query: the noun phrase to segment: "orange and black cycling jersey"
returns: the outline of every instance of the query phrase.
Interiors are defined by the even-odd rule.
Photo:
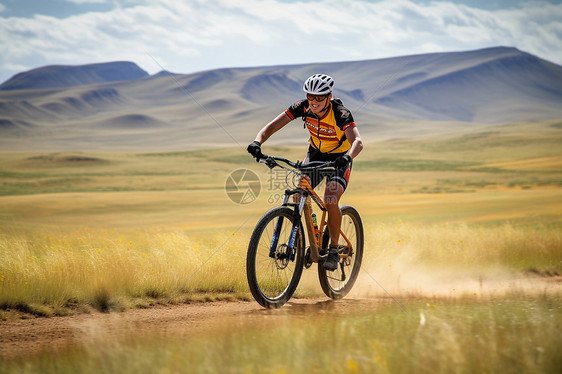
[[[331,100],[329,108],[324,116],[319,118],[313,113],[309,111],[309,105],[308,100],[303,100],[296,103],[289,107],[285,112],[292,120],[301,116],[305,124],[310,133],[310,146],[318,150],[323,153],[343,153],[348,151],[351,146],[345,135],[345,130],[356,126],[351,113],[343,104],[340,99],[335,98]]]

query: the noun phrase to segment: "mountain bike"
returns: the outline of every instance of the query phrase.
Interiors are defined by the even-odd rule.
[[[364,233],[361,218],[356,209],[350,206],[341,206],[342,222],[339,243],[339,264],[337,269],[333,271],[325,270],[322,265],[325,260],[330,237],[327,225],[327,208],[322,200],[313,189],[305,175],[312,172],[326,172],[335,171],[334,162],[311,162],[304,164],[300,162],[293,162],[284,158],[265,155],[257,161],[264,163],[271,169],[278,167],[288,170],[296,182],[292,184],[294,188],[285,190],[282,204],[267,211],[258,222],[252,234],[248,247],[246,267],[247,278],[252,295],[259,304],[266,308],[280,308],[290,299],[297,287],[304,268],[309,269],[313,263],[318,263],[318,275],[321,287],[325,295],[335,300],[343,298],[352,288],[360,271],[364,244]],[[321,210],[321,220],[317,221],[311,201]],[[306,226],[306,233],[303,229],[303,218]]]

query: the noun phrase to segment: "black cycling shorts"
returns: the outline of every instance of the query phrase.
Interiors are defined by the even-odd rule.
[[[321,183],[324,178],[327,178],[327,182],[334,181],[340,184],[346,190],[348,184],[352,166],[352,162],[350,162],[346,168],[338,168],[334,171],[321,171],[323,170],[308,172],[304,173],[311,179],[311,185],[313,189]],[[316,161],[334,161],[339,157],[344,155],[347,153],[323,153],[310,146],[309,148],[307,157],[309,162]]]

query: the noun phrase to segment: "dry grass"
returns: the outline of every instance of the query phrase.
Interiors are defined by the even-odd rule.
[[[88,305],[102,311],[119,310],[132,307],[145,306],[158,302],[181,302],[200,297],[201,292],[221,294],[228,293],[233,298],[246,298],[246,287],[243,276],[232,277],[233,269],[243,268],[244,262],[243,250],[238,240],[219,235],[211,239],[194,241],[182,232],[141,231],[123,235],[109,231],[85,230],[64,233],[54,236],[44,233],[9,235],[0,235],[0,306],[4,309],[13,309],[25,311],[38,315],[64,314],[79,306]],[[209,247],[201,242],[214,245]]]
[[[0,306],[4,309],[15,309],[39,315],[65,314],[80,305],[88,305],[102,311],[117,310],[159,303],[181,302],[200,297],[201,293],[222,295],[227,294],[232,298],[249,299],[244,270],[247,230],[222,234],[198,236],[188,236],[185,232],[156,230],[138,231],[122,234],[112,231],[83,229],[59,234],[55,236],[45,233],[0,235]],[[503,276],[528,273],[550,276],[562,274],[562,236],[561,232],[539,227],[517,227],[507,224],[497,227],[485,227],[464,225],[429,226],[398,222],[366,227],[366,247],[364,269],[381,281],[386,288],[396,294],[407,292],[434,295],[443,292],[450,294],[454,288],[461,295],[463,287],[459,282],[470,283],[473,291],[475,283]],[[314,271],[310,270],[296,296],[316,295],[320,292]],[[373,288],[374,284],[367,278],[362,281]]]

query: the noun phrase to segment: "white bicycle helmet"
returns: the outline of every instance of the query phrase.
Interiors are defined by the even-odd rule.
[[[307,94],[320,95],[326,95],[332,92],[332,89],[334,85],[334,81],[332,77],[328,75],[322,74],[314,74],[308,78],[303,85],[303,89]]]

